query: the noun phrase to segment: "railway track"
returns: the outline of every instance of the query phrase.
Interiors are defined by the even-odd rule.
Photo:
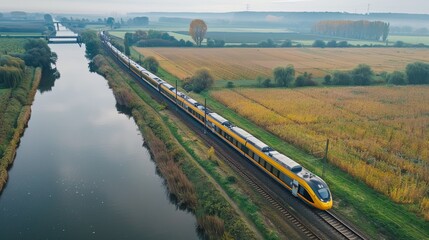
[[[315,226],[308,227],[308,223],[304,223],[289,210],[282,201],[279,201],[280,197],[276,196],[269,190],[269,187],[257,180],[250,172],[245,170],[242,165],[233,160],[226,151],[217,151],[217,154],[221,155],[222,159],[238,174],[242,177],[242,179],[258,193],[280,213],[283,218],[301,231],[302,235],[306,239],[330,239],[334,236],[324,234],[319,231],[314,230]],[[331,231],[335,232],[335,236],[339,239],[348,239],[352,240],[361,239],[367,239],[360,234],[329,211],[321,211],[316,209],[312,209],[313,213],[331,228]],[[219,142],[215,140],[216,136],[210,132],[211,137],[208,137],[203,127],[193,119],[179,110],[178,112],[175,105],[157,94],[158,92],[149,87],[149,91],[153,97],[159,101],[163,101],[167,103],[171,109],[176,109],[175,113],[180,118],[186,118],[184,122],[187,126],[195,131],[205,143],[208,146],[215,144],[218,145]],[[112,57],[121,67],[124,70],[137,80],[137,82],[143,85],[148,86],[147,84],[138,79],[139,77],[125,67],[111,54]],[[218,149],[222,149],[221,145]],[[230,151],[234,151],[231,147]],[[221,142],[222,145],[225,144]]]
[[[345,238],[348,239],[353,240],[357,240],[361,239],[363,240],[367,239],[352,228],[347,224],[342,221],[331,212],[329,211],[318,211],[318,216],[324,220],[327,223],[335,230]]]

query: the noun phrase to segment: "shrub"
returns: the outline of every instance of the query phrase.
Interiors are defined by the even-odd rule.
[[[406,67],[406,73],[408,80],[409,84],[425,84],[429,83],[429,64],[421,62],[417,62],[409,64]]]
[[[326,74],[328,75],[325,75],[323,84],[327,85],[331,85],[332,83],[332,76],[330,74]]]
[[[315,40],[312,45],[312,47],[317,47],[322,48],[326,47],[326,43],[322,40]]]
[[[206,236],[209,236],[214,239],[219,239],[223,236],[225,231],[224,222],[223,220],[216,216],[205,216],[197,218],[198,229],[203,232],[204,232]]]
[[[325,45],[328,47],[332,48],[337,47],[337,43],[336,40],[332,40],[330,41]]]
[[[143,59],[142,66],[153,73],[157,73],[159,65],[159,63],[153,56],[149,56]]]
[[[407,83],[407,81],[405,73],[398,71],[394,71],[393,73],[389,74],[387,78],[388,78],[388,82],[389,84],[400,85],[406,85]]]
[[[229,81],[229,83],[228,81],[226,87],[229,88],[234,88],[235,86],[233,82]]]
[[[288,39],[286,40],[282,43],[281,47],[292,47],[292,41]]]
[[[202,91],[207,89],[213,85],[214,80],[212,76],[209,72],[208,70],[203,68],[196,71],[194,75],[190,78],[184,80],[184,87],[187,91],[190,87],[194,92],[199,93]]]
[[[370,85],[372,78],[374,74],[370,66],[365,64],[360,64],[354,69],[353,69],[351,73],[354,85]]]
[[[333,84],[336,85],[352,85],[352,79],[351,75],[347,72],[337,71],[339,72],[335,72],[333,76]]]
[[[311,73],[303,72],[305,73],[301,75],[296,78],[295,82],[295,86],[299,87],[306,86],[315,86],[318,84],[312,79],[312,75]]]

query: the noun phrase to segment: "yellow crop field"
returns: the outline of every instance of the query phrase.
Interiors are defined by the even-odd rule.
[[[350,174],[360,179],[376,190],[388,196],[397,203],[416,204],[422,215],[429,219],[429,86],[382,87],[376,87],[307,88],[301,89],[235,89],[212,92],[212,96],[241,115],[246,117],[284,140],[311,152],[316,152],[320,150],[320,145],[314,144],[330,138],[329,161]]]
[[[328,49],[312,48],[198,48],[134,48],[139,52],[145,56],[153,56],[158,59],[162,67],[172,74],[182,79],[190,76],[198,69],[204,67],[209,69],[217,80],[221,79],[226,80],[232,80],[255,79],[259,76],[270,76],[273,68],[293,64],[298,74],[305,72],[311,73],[316,77],[321,77],[336,70],[350,70],[354,68],[359,64],[364,63],[369,65],[377,72],[386,71],[403,70],[407,64],[417,61],[422,61],[429,62],[429,49],[393,48],[332,48]]]

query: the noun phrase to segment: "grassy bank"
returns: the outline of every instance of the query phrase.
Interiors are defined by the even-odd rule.
[[[16,150],[19,143],[20,139],[23,134],[31,115],[31,106],[39,84],[41,79],[41,69],[27,68],[25,78],[17,88],[11,89],[0,89],[0,193],[3,188],[8,178],[7,169],[12,164],[16,154]]]
[[[222,195],[214,185],[199,168],[193,154],[189,154],[188,149],[181,146],[175,138],[174,133],[174,125],[165,115],[162,118],[159,112],[164,108],[152,99],[126,74],[109,58],[99,55],[94,59],[94,63],[98,66],[98,72],[108,80],[109,84],[113,91],[118,103],[126,106],[132,110],[132,114],[140,130],[143,134],[159,170],[166,182],[166,185],[173,199],[182,207],[186,208],[191,211],[197,216],[198,228],[214,239],[224,238],[225,239],[256,239],[257,236]]]

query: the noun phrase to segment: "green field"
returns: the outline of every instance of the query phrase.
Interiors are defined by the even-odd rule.
[[[24,45],[27,40],[23,38],[0,38],[0,54],[2,54],[6,52],[9,53],[23,53],[24,51]]]
[[[392,35],[388,37],[388,41],[392,44],[397,41],[402,41],[406,43],[413,44],[417,44],[422,43],[426,45],[429,45],[429,36],[404,36],[396,35]]]

